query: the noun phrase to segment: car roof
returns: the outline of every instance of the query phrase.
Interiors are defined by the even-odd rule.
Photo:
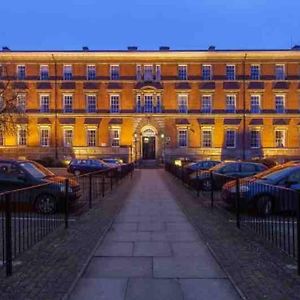
[[[34,161],[29,160],[13,159],[0,159],[0,163],[22,163],[26,162],[35,163]]]

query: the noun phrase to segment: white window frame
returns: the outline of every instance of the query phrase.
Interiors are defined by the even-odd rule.
[[[275,144],[275,148],[286,148],[287,144],[286,141],[287,143],[287,129],[283,128],[275,128],[274,132]],[[280,140],[278,138],[277,140],[277,135],[276,133],[278,132],[282,132],[283,134],[283,141],[282,146],[280,146],[276,143]]]
[[[179,93],[181,94],[177,94],[178,111],[180,113],[188,113],[188,111],[189,95],[187,94]],[[182,101],[183,100],[185,101]]]
[[[212,148],[213,146],[213,129],[210,127],[202,127],[201,130],[201,148]],[[204,132],[210,132],[210,140],[209,145],[206,143],[204,143],[205,139],[204,138]]]
[[[73,113],[73,94],[63,94],[63,109],[64,113]],[[67,97],[69,98],[68,101],[71,99],[72,100],[71,103],[71,107],[70,111],[68,110],[66,110],[66,101]],[[70,105],[69,103],[68,105]]]
[[[153,113],[154,111],[154,94],[149,93],[145,93],[147,94],[144,94],[144,112],[147,113]]]
[[[226,112],[229,113],[236,113],[236,98],[237,98],[235,94],[227,94],[226,97]],[[229,100],[233,100],[232,99],[234,100],[234,109],[233,111],[229,109]]]
[[[110,113],[120,113],[120,95],[118,94],[110,94]],[[112,98],[116,98],[118,99],[118,103],[117,106],[114,102],[115,100],[117,100]],[[115,109],[116,108],[118,109]]]
[[[262,132],[260,128],[250,128],[249,135],[250,140],[249,143],[251,149],[260,149],[261,147],[261,134]],[[257,146],[254,146],[252,143],[253,139],[252,138],[252,132],[258,132],[258,135],[259,139],[257,141]]]
[[[49,65],[42,64],[41,66],[40,64],[40,80],[45,81],[49,80]],[[43,71],[45,70],[46,68],[47,72]],[[44,67],[44,70],[43,69]]]
[[[97,111],[97,96],[96,94],[92,94],[88,93],[90,94],[86,94],[86,112],[89,113],[96,113]],[[90,101],[92,98],[93,96],[95,103],[92,107],[94,107],[94,110],[91,110],[90,107]]]
[[[65,81],[69,81],[73,80],[73,66],[70,64],[67,64],[63,65],[63,80]]]
[[[227,80],[231,81],[236,80],[236,65],[232,64],[227,64],[226,67],[226,80]],[[230,68],[234,68],[230,71],[234,70],[233,71],[232,75],[229,71]]]
[[[26,93],[21,93],[17,94],[17,107],[20,112],[26,112],[27,106],[27,97]]]
[[[237,131],[236,129],[232,128],[226,128],[225,131],[225,147],[228,149],[232,149],[236,148]],[[233,145],[228,145],[229,140],[228,137],[228,133],[230,132],[234,134],[233,137]]]
[[[17,64],[16,70],[17,76],[17,80],[25,80],[26,78],[26,65],[24,64],[19,64],[18,66]],[[23,71],[21,73],[20,70],[22,67]],[[21,75],[22,73],[22,77]]]
[[[210,64],[204,64],[203,63],[201,72],[202,74],[202,80],[207,81],[212,80],[213,75],[212,74],[212,65]],[[207,73],[206,75],[207,71],[205,70],[209,70],[209,75],[207,78]]]
[[[284,80],[286,79],[286,75],[285,64],[276,64],[275,67],[275,79],[278,80]],[[280,73],[278,73],[278,67],[281,67],[282,68],[282,72]]]
[[[178,67],[178,80],[183,81],[189,80],[188,79],[188,66],[185,64],[179,64]]]
[[[20,146],[27,146],[28,139],[28,135],[27,126],[18,126],[17,131],[17,145]],[[20,133],[21,131],[25,131],[25,136],[21,137]]]
[[[86,78],[89,82],[90,81],[98,79],[95,77],[97,77],[96,70],[96,65],[92,64],[88,64],[90,65],[87,65],[86,70]],[[90,67],[91,68],[93,69],[91,73],[90,71]],[[93,74],[93,76],[89,76],[92,74]]]
[[[50,130],[50,126],[40,126],[39,128],[40,144],[41,147],[50,147],[50,141],[51,135]],[[44,130],[47,130],[48,134],[49,135],[45,138],[42,133]],[[43,143],[46,141],[47,141],[47,143]]]
[[[201,111],[202,113],[211,114],[212,112],[212,95],[202,95],[201,100]],[[207,109],[208,107],[208,105],[203,105],[205,104],[205,100],[209,100],[209,110]]]
[[[40,112],[43,113],[49,113],[50,111],[50,94],[40,94],[39,99],[40,97]],[[47,97],[48,99],[48,109],[44,110],[43,107],[44,107],[43,103],[43,99],[44,101]]]
[[[74,138],[74,130],[73,126],[66,126],[68,127],[63,127],[63,139],[64,147],[71,147],[73,146]],[[67,139],[66,134],[67,131],[71,131],[72,133],[71,139],[71,143],[67,143]],[[69,137],[68,138],[69,140]]]
[[[120,78],[120,65],[116,64],[112,64],[111,66],[110,64],[110,80],[119,80]],[[118,70],[118,72],[112,71],[115,70],[113,69]]]
[[[185,126],[184,128],[182,127],[178,127],[177,130],[177,141],[178,147],[183,148],[187,148],[188,146],[188,130]],[[182,140],[185,143],[181,144]],[[182,136],[183,131],[184,133]],[[182,138],[183,137],[185,138]]]
[[[97,127],[87,127],[86,132],[86,143],[88,147],[97,147]],[[94,136],[89,135],[91,134],[89,133],[94,132]]]
[[[257,94],[251,94],[250,97],[250,112],[253,114],[257,114],[261,113],[261,95]],[[254,106],[252,104],[254,103],[254,99],[255,97],[257,101],[258,99],[258,109],[257,111],[252,109]]]
[[[258,64],[252,64],[250,67],[250,80],[260,80],[261,78],[261,66]],[[253,68],[257,68],[258,69],[258,73],[256,74],[252,73]]]
[[[118,148],[116,147],[120,147],[120,140],[121,128],[119,127],[113,127],[115,126],[111,127],[110,132],[111,130],[110,135],[111,139],[110,144],[111,142],[111,147]],[[117,132],[117,135],[114,134]]]
[[[283,94],[276,94],[275,97],[275,109],[276,113],[285,113],[286,111],[286,96]],[[283,109],[284,110],[280,111],[278,110],[279,106],[277,106],[278,101],[277,103],[277,101],[279,98],[282,99]]]

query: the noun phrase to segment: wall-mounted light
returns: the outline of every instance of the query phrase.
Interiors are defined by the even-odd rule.
[[[165,136],[164,133],[161,133],[161,137],[163,140]]]

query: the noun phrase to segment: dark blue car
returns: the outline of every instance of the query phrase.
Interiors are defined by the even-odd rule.
[[[300,181],[300,164],[285,164],[287,165],[278,166],[251,178],[241,179],[239,188],[241,203],[241,207],[244,209],[254,209],[261,215],[269,215],[273,213],[295,211],[297,207],[297,202],[299,201]],[[236,181],[231,181],[223,186],[222,193],[222,198],[230,207],[235,207],[237,191]]]
[[[104,170],[111,168],[111,166],[101,160],[95,159],[75,159],[70,162],[70,163],[67,169],[68,172],[73,174],[77,176],[88,173]]]

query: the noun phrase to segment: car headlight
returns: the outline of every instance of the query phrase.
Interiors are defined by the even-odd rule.
[[[244,185],[240,185],[239,189],[240,193],[244,193],[249,191],[249,187]],[[231,188],[230,187],[230,192],[232,193],[236,193],[236,186],[235,186]]]
[[[60,187],[60,191],[64,193],[66,190],[65,185],[61,185]],[[68,190],[68,192],[71,193],[74,191],[72,189],[69,185]]]

